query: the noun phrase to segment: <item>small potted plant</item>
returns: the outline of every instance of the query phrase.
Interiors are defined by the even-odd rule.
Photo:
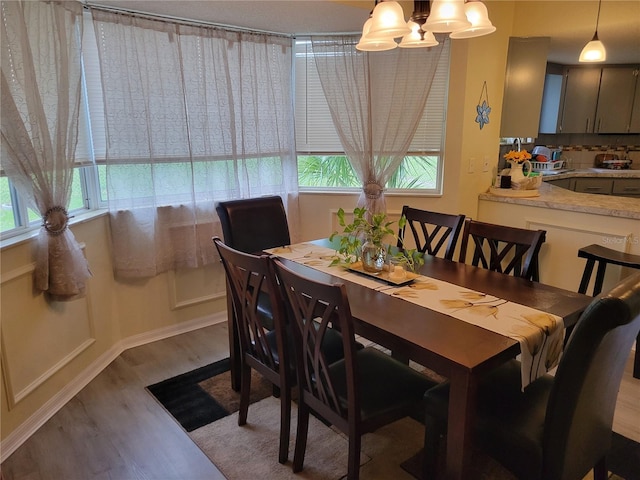
[[[391,240],[394,244],[398,242],[397,231],[405,227],[406,219],[403,215],[397,223],[397,227],[393,228],[396,222],[387,220],[386,213],[379,213],[368,215],[366,207],[356,207],[353,212],[353,219],[351,223],[347,223],[344,209],[340,208],[337,213],[339,225],[343,228],[342,232],[334,232],[330,237],[330,242],[339,236],[340,240],[336,258],[332,261],[331,265],[342,263],[351,264],[361,261],[363,270],[371,272],[379,272],[384,268],[390,253],[391,248],[389,243],[385,244],[384,239]],[[423,263],[422,255],[415,250],[406,250],[402,249],[394,256],[403,260],[408,267],[412,270]]]

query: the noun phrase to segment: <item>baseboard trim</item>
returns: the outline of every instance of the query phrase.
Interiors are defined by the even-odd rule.
[[[221,312],[214,315],[204,317],[129,337],[118,342],[96,359],[75,378],[44,404],[32,415],[4,439],[0,444],[0,463],[3,462],[43,425],[121,354],[126,350],[149,343],[192,331],[197,329],[227,321],[226,312]]]

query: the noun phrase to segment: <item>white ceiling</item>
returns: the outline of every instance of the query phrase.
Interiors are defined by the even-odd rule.
[[[91,3],[113,6],[131,10],[259,30],[292,34],[347,32],[359,32],[374,5],[375,0],[148,0],[87,0]],[[515,7],[517,36],[551,36],[551,48],[548,61],[564,64],[577,64],[577,58],[583,46],[593,36],[598,8],[598,0],[516,0]],[[640,63],[640,0],[602,0],[598,33],[607,50],[607,64]],[[407,18],[413,9],[413,1],[403,1]],[[485,0],[491,17],[492,4],[506,0]]]

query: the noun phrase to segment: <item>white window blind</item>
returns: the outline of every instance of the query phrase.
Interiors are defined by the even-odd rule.
[[[298,154],[310,153],[342,153],[343,149],[333,123],[316,68],[309,39],[299,38],[296,42],[295,69],[296,140]],[[450,39],[443,39],[443,48],[423,116],[411,144],[409,153],[416,154],[426,153],[437,154],[441,152],[445,131],[448,84]]]

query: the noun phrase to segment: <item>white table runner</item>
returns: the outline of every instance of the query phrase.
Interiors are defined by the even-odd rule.
[[[380,280],[349,271],[343,266],[329,266],[336,254],[335,250],[308,243],[301,243],[295,245],[271,249],[268,253],[300,263],[324,272],[402,299],[481,327],[519,341],[521,347],[522,381],[523,388],[537,378],[556,366],[562,352],[564,341],[564,327],[562,318],[542,311],[436,279],[420,275],[410,285],[397,287]]]

